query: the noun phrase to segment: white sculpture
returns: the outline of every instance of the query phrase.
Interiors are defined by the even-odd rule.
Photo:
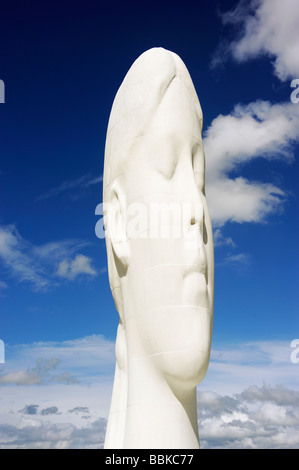
[[[114,386],[104,448],[184,449],[199,448],[196,394],[196,387],[204,377],[208,367],[212,333],[214,286],[214,265],[212,231],[204,190],[205,163],[202,141],[202,112],[191,78],[183,62],[176,54],[161,48],[153,48],[141,55],[132,65],[115,97],[108,126],[105,155],[103,201],[109,208],[104,215],[110,286],[120,318],[116,342],[116,364]],[[162,211],[163,218],[157,217],[157,208]]]

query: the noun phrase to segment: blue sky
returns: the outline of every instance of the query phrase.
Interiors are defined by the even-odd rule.
[[[118,320],[108,281],[105,242],[95,236],[95,208],[102,200],[102,180],[105,137],[111,106],[116,92],[133,61],[145,50],[158,46],[174,51],[183,59],[191,75],[203,109],[206,162],[206,191],[213,224],[215,248],[215,302],[213,340],[210,369],[199,389],[199,424],[203,447],[299,447],[293,431],[298,432],[299,416],[294,406],[299,403],[298,363],[291,362],[291,341],[299,337],[298,306],[298,197],[299,103],[291,101],[291,81],[299,77],[298,3],[294,1],[262,0],[257,1],[113,2],[63,0],[59,2],[11,2],[1,8],[0,29],[1,50],[0,77],[5,83],[5,103],[0,105],[0,205],[0,337],[5,343],[5,363],[0,365],[0,447],[101,447],[109,405],[114,367],[114,342]]]

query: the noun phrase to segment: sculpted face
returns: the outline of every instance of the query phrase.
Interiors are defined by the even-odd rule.
[[[154,49],[142,55],[130,69],[116,98],[109,125],[107,140],[107,154],[111,161],[105,170],[104,183],[104,193],[117,214],[111,231],[114,235],[107,243],[110,283],[126,336],[128,360],[136,364],[148,361],[163,375],[172,386],[194,387],[201,381],[207,370],[210,352],[213,318],[214,268],[212,230],[204,191],[205,163],[201,134],[202,118],[200,106],[193,85],[186,68],[179,57],[167,51]]]
[[[139,201],[147,207],[148,223],[147,237],[137,236],[129,240],[130,256],[128,275],[133,289],[140,293],[134,297],[136,304],[130,309],[126,318],[127,332],[131,333],[132,343],[131,352],[134,357],[151,355],[160,369],[171,377],[184,381],[191,381],[193,385],[200,382],[206,371],[209,358],[212,324],[213,280],[213,263],[211,245],[212,232],[205,197],[203,193],[204,157],[201,140],[190,132],[182,132],[170,109],[168,114],[166,107],[162,135],[155,129],[148,131],[137,172],[133,170],[126,175],[127,199],[128,204]],[[169,205],[168,217],[163,218],[163,211],[159,220],[150,216],[152,203]],[[183,119],[188,119],[193,112],[190,108],[181,114]],[[140,186],[136,192],[136,177]],[[165,238],[159,238],[164,228]],[[157,238],[152,238],[151,233],[157,234]],[[178,103],[178,116],[181,110]]]

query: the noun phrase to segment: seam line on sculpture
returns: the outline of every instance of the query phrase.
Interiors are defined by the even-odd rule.
[[[139,406],[144,406],[144,403],[142,402],[136,402],[134,403],[128,403],[126,408]],[[163,404],[165,405],[163,406],[178,406],[178,401],[174,400]],[[146,403],[149,405],[160,406],[155,401],[151,401]],[[193,403],[189,402],[184,402],[184,405],[187,406],[193,406]]]
[[[206,310],[206,311],[211,312],[211,308],[203,307],[197,305],[187,304],[182,306],[181,305],[177,306],[172,305],[168,306],[152,307],[147,307],[145,312],[128,316],[124,321],[124,325],[126,324],[128,320],[132,318],[137,317],[144,315],[146,315],[146,311],[150,310],[156,310],[174,308],[184,308],[189,307]]]
[[[188,351],[191,349],[189,348],[185,348],[181,349],[172,351],[165,351],[157,353],[152,354],[150,355],[137,357],[134,359],[139,360],[145,359],[147,358],[156,356],[166,354],[174,354],[179,352]],[[206,351],[201,350],[197,350],[202,353],[206,353]]]
[[[162,264],[157,264],[153,266],[146,268],[145,271],[148,271],[154,269],[158,267],[166,267],[164,266],[171,267],[181,267],[185,266],[189,267],[193,266],[201,268],[205,266],[203,265],[198,264],[194,263],[190,264],[188,263],[162,263],[164,264],[160,263]]]
[[[143,234],[147,232],[149,232],[149,233],[153,230],[158,229],[160,228],[159,224],[156,225],[138,232],[139,233],[134,236],[130,237],[126,237],[125,241],[128,241],[135,240]],[[157,240],[175,240],[184,239],[184,234],[182,237],[181,235],[176,237],[166,236],[153,236],[149,235],[149,238]],[[174,227],[176,228],[180,228],[180,224],[168,224],[170,225],[165,225],[161,227],[162,231],[165,227],[170,229]],[[198,232],[200,231],[199,227],[195,227],[194,229],[190,229],[194,232]],[[193,245],[199,245],[199,244],[196,240],[196,242],[191,241],[192,246]],[[183,264],[185,265],[176,265],[179,266],[187,266],[187,264]],[[113,243],[122,243],[122,241],[118,242],[117,241]],[[161,265],[156,265],[159,266]],[[197,266],[199,265],[194,265]],[[152,268],[147,268],[150,269]]]
[[[208,311],[212,310],[209,308],[191,304],[186,304],[184,305],[169,305],[158,307],[148,307],[148,310],[156,310],[170,308],[181,308],[190,307],[194,308],[203,309]],[[142,315],[141,313],[140,315]]]

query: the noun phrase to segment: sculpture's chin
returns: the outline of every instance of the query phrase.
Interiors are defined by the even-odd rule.
[[[151,309],[144,315],[139,315],[135,317],[136,325],[137,329],[135,331],[139,339],[139,346],[142,350],[142,354],[136,355],[151,358],[156,367],[164,376],[171,377],[176,380],[184,382],[187,387],[192,386],[196,386],[204,377],[208,367],[210,352],[212,329],[212,313],[208,309],[196,306],[171,306],[173,307]]]
[[[196,387],[203,379],[207,371],[209,363],[210,352],[208,351],[195,350],[194,348],[183,351],[179,351],[169,355],[162,355],[159,359],[159,366],[172,389],[178,385],[180,389],[187,390]]]

